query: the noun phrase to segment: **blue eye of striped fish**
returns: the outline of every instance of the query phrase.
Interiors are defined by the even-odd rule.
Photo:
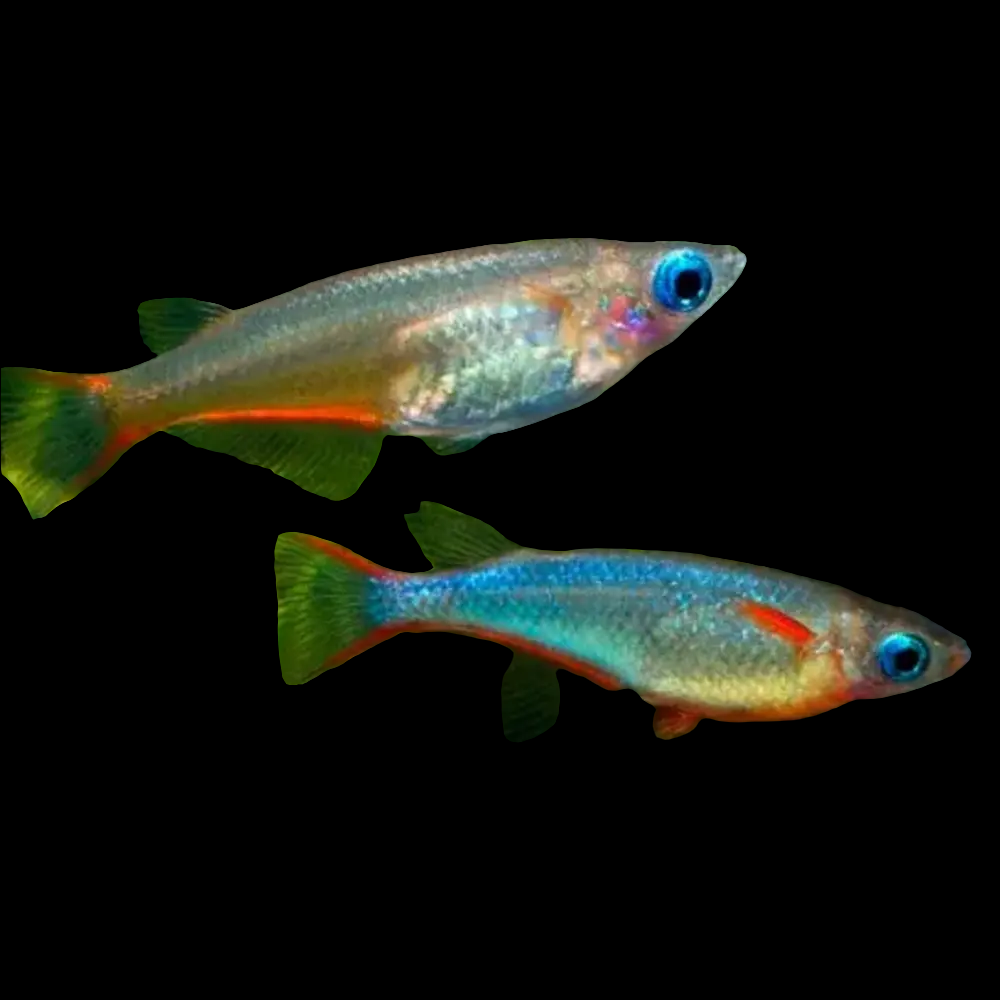
[[[930,651],[925,641],[916,635],[895,633],[886,637],[880,642],[876,654],[881,671],[889,678],[898,681],[908,681],[913,680],[925,673],[930,661]]]
[[[708,297],[714,284],[714,275],[711,263],[701,254],[692,250],[680,250],[669,254],[659,265],[653,278],[653,292],[658,302],[667,309],[681,313],[691,312],[700,307]]]

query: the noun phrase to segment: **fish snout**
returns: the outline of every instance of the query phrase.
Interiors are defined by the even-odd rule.
[[[951,675],[955,673],[971,660],[971,650],[965,642],[961,642],[953,651],[949,659],[948,674]]]
[[[742,274],[747,262],[747,256],[734,246],[725,246],[718,259],[719,272],[730,285],[736,282]]]

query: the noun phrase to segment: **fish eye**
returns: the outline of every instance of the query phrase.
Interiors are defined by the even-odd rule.
[[[913,680],[925,673],[930,661],[930,651],[926,642],[918,636],[904,633],[896,633],[883,638],[877,649],[877,659],[882,672],[892,680],[901,681]]]
[[[662,260],[657,269],[653,281],[653,291],[656,298],[664,307],[676,312],[692,312],[704,303],[713,287],[714,275],[711,263],[701,254],[692,250],[674,251]]]

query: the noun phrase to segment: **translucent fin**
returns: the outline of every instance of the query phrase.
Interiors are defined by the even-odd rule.
[[[179,346],[220,317],[232,311],[219,305],[188,298],[167,298],[147,301],[139,305],[138,310],[141,336],[148,348],[155,354],[162,354]]]
[[[343,548],[310,536],[290,533],[279,536],[275,550],[275,571],[278,607],[278,646],[283,679],[290,685],[302,684],[388,637],[390,633],[379,629],[380,624],[371,614],[371,595],[378,586],[377,575],[384,571]]]
[[[267,468],[307,490],[332,500],[344,500],[356,492],[377,463],[384,438],[380,433],[328,424],[250,423],[197,422],[169,427],[168,432],[196,446],[231,455],[245,462]]]
[[[540,736],[554,725],[558,719],[560,706],[560,688],[556,670],[552,665],[515,651],[513,660],[504,677],[502,688],[502,714],[504,734],[510,742],[525,742]]]
[[[423,502],[418,513],[405,515],[410,530],[435,570],[444,570],[468,566],[518,550],[522,548],[505,538],[493,528],[481,521],[437,503]]]
[[[489,435],[485,436],[455,440],[442,438],[427,438],[423,439],[429,448],[439,455],[450,455],[464,453],[474,448],[485,440]]]
[[[0,384],[0,471],[18,490],[33,518],[40,518],[73,497],[107,470],[124,451],[142,435],[130,436],[117,434],[102,394],[110,381],[104,376],[89,376],[47,372],[28,368],[4,367]]]

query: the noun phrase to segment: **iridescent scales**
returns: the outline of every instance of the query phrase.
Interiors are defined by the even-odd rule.
[[[917,614],[880,605],[841,588],[766,569],[692,555],[602,551],[548,553],[518,548],[490,527],[440,505],[426,503],[406,520],[437,572],[405,575],[362,565],[359,558],[308,536],[282,535],[277,548],[279,623],[293,608],[299,624],[278,627],[283,672],[289,683],[301,683],[399,631],[457,631],[504,643],[519,653],[503,686],[504,726],[511,739],[529,739],[556,721],[559,696],[536,664],[541,662],[575,671],[610,689],[631,688],[656,707],[655,732],[667,740],[691,731],[699,718],[740,721],[805,718],[849,701],[912,690],[953,674],[971,655],[962,640]],[[317,573],[324,583],[303,604],[302,580]],[[532,691],[546,708],[529,712]],[[315,614],[303,629],[303,607]],[[342,622],[335,629],[329,624],[335,612]],[[344,625],[345,608],[354,616]]]
[[[190,299],[159,299],[140,305],[140,327],[149,347],[161,356],[125,371],[89,377],[6,368],[3,383],[3,468],[37,518],[73,496],[105,471],[131,445],[162,429],[197,445],[262,465],[323,496],[340,500],[354,493],[374,467],[385,434],[419,435],[442,454],[463,450],[491,435],[516,429],[584,404],[609,388],[650,355],[673,341],[736,281],[746,259],[732,247],[567,239],[480,247],[371,267],[332,278],[236,311]],[[712,274],[711,293],[693,310],[678,298],[676,308],[665,304],[660,268],[680,247]],[[607,296],[612,304],[622,287],[632,290],[626,312],[609,316],[597,304]]]

